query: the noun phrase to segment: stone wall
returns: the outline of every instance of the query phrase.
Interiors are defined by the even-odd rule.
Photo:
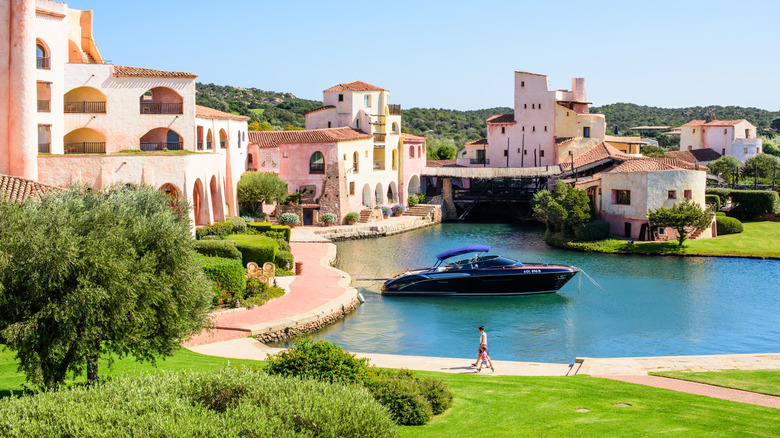
[[[258,334],[253,337],[263,343],[277,342],[293,338],[302,334],[311,333],[319,330],[343,318],[357,308],[360,304],[359,299],[355,298],[332,314],[325,316],[315,321],[283,329],[275,332]]]
[[[277,221],[285,213],[293,213],[297,215],[301,224],[303,220],[303,206],[298,204],[294,205],[279,204],[276,208],[276,215]]]

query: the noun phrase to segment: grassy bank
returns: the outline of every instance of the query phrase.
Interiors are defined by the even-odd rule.
[[[522,377],[420,372],[446,381],[455,395],[454,407],[425,426],[399,427],[398,432],[401,437],[422,436],[446,437],[461,436],[607,436],[617,434],[621,436],[645,436],[649,434],[675,436],[743,436],[748,435],[773,436],[779,433],[775,409],[732,402],[585,376],[567,377]],[[223,367],[227,365],[260,366],[262,361],[236,360],[200,355],[184,349],[174,356],[159,363],[157,369],[173,371],[187,369],[203,370]],[[8,350],[0,350],[0,395],[21,391],[25,378],[17,371],[13,356]],[[122,359],[114,363],[111,369],[101,363],[102,376],[115,376],[155,371],[152,366]],[[620,403],[630,403],[631,407],[618,407]]]
[[[744,222],[744,232],[737,234],[732,234],[709,239],[686,240],[682,246],[678,245],[676,241],[658,242],[635,242],[631,244],[626,240],[610,238],[598,241],[588,242],[576,242],[558,235],[547,234],[546,241],[551,245],[562,248],[586,252],[640,254],[723,256],[746,257],[775,258],[780,259],[780,222],[762,221],[760,222]]]
[[[666,372],[650,373],[653,375],[661,376],[731,388],[760,393],[769,395],[780,396],[780,370],[721,370],[723,371],[699,372]]]

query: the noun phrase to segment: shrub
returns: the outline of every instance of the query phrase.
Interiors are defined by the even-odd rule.
[[[393,213],[398,214],[404,213],[406,210],[406,208],[401,204],[395,204],[392,208]]]
[[[205,235],[207,236],[203,236],[200,240],[204,240],[205,241],[210,240],[215,241],[219,241],[223,240],[221,236],[213,235]]]
[[[359,214],[355,212],[350,212],[345,215],[344,219],[349,222],[352,221],[357,222],[359,219]]]
[[[408,197],[408,203],[409,207],[413,207],[417,205],[419,201],[418,202],[418,198],[416,194],[409,194]]]
[[[392,209],[391,208],[386,206],[382,206],[381,208],[383,217],[384,216],[388,216],[392,213]]]
[[[433,415],[437,415],[447,410],[453,403],[453,395],[446,384],[438,379],[430,378],[418,378],[414,372],[406,369],[372,369],[374,377],[366,383],[367,388],[377,397],[383,390],[388,385],[386,381],[393,380],[402,380],[410,382],[414,391],[421,395],[428,404]],[[409,417],[399,412],[394,418]],[[396,406],[395,402],[390,406],[386,405],[391,411],[391,415],[394,415],[392,406]],[[401,424],[415,424],[413,423],[398,423]]]
[[[385,377],[375,380],[369,387],[369,391],[376,400],[388,409],[391,417],[396,424],[403,425],[422,425],[428,422],[434,414],[430,404],[420,392],[418,386],[414,380],[399,378],[389,378]]]
[[[260,266],[266,262],[273,262],[278,250],[278,245],[274,239],[268,237],[244,234],[226,236],[225,240],[233,241],[242,255],[242,261],[244,266],[253,261]]]
[[[721,205],[722,205],[726,202],[732,191],[732,189],[726,188],[710,188],[705,191],[706,195],[715,195],[719,197]]]
[[[334,382],[363,383],[369,376],[368,358],[357,359],[353,354],[346,352],[337,344],[322,340],[316,341],[309,339],[299,339],[293,347],[274,355],[268,355],[266,370],[268,374],[284,376],[308,377],[323,381]]]
[[[716,215],[716,219],[717,233],[718,236],[730,234],[734,234],[743,232],[743,226],[742,222],[737,219],[729,217]]]
[[[286,241],[289,242],[291,237],[291,227],[284,225],[276,225],[269,222],[255,222],[247,224],[248,228],[258,233],[264,233],[269,231],[273,231],[283,233]]]
[[[246,280],[246,286],[245,291],[243,295],[246,300],[253,297],[264,293],[268,288],[268,284],[259,280],[258,278],[254,277],[247,277]]]
[[[196,228],[196,238],[200,239],[205,236],[211,235],[220,236],[226,236],[231,234],[233,228],[231,224],[227,222],[217,222],[212,225],[203,226]]]
[[[279,223],[281,224],[288,225],[296,225],[298,224],[300,220],[297,214],[287,212],[289,213],[283,213],[279,219]]]
[[[324,213],[324,214],[320,216],[322,222],[328,224],[332,224],[336,222],[338,218],[335,214],[331,213]]]
[[[219,257],[229,259],[241,260],[242,258],[241,252],[237,249],[235,244],[231,241],[223,240],[207,240],[193,241],[195,251],[203,255],[213,257]],[[206,236],[209,237],[216,237],[214,236]]]
[[[773,213],[777,211],[780,203],[780,198],[777,192],[771,191],[743,190],[733,190],[730,194],[733,202],[740,204],[731,211],[743,213],[750,217],[767,213]]]
[[[274,264],[279,267],[286,269],[291,269],[294,265],[294,261],[293,254],[287,251],[278,251],[274,259]]]
[[[721,211],[717,211],[719,212],[716,212],[716,217],[727,217],[726,213]]]
[[[579,240],[584,241],[588,241],[601,240],[606,238],[609,236],[610,228],[609,222],[602,220],[596,220],[590,222],[577,224],[574,228],[575,237]]]
[[[215,257],[198,256],[197,259],[206,274],[206,276],[214,282],[215,292],[215,304],[219,304],[219,301],[227,297],[220,292],[224,292],[230,294],[230,298],[241,298],[246,287],[245,274],[245,270],[240,261],[238,260]]]
[[[247,225],[247,221],[241,217],[231,216],[226,216],[226,221],[232,226],[231,230],[234,234],[238,233],[242,233],[246,232]]]
[[[430,404],[434,415],[438,415],[444,412],[452,406],[454,398],[446,383],[440,380],[432,378],[424,378],[418,380],[418,386],[422,394]]]
[[[712,194],[706,194],[705,197],[705,203],[711,205],[714,211],[716,212],[720,211],[721,205],[720,197],[718,195]]]
[[[264,288],[258,288],[254,295],[249,297],[250,298],[245,298],[244,304],[249,308],[262,305],[271,299],[285,295],[285,291],[283,288],[276,286],[269,286],[264,283],[259,283],[266,287]]]

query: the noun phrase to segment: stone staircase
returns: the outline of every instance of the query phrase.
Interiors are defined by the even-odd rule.
[[[422,217],[434,222],[441,221],[441,206],[437,205],[427,204],[419,204],[415,206],[408,208],[404,214],[404,215],[409,216],[413,216]]]
[[[378,221],[382,219],[381,209],[363,209],[360,213],[359,223],[366,223]]]

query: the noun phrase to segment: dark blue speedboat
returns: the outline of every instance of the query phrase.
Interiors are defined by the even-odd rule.
[[[569,281],[580,270],[576,267],[541,263],[522,263],[515,260],[496,255],[480,255],[491,250],[489,245],[474,245],[452,249],[436,255],[438,260],[434,267],[409,270],[385,282],[381,292],[386,295],[459,295],[480,296],[513,295],[555,293]],[[444,263],[448,259],[458,255],[476,253],[473,258],[461,258],[454,262]]]

